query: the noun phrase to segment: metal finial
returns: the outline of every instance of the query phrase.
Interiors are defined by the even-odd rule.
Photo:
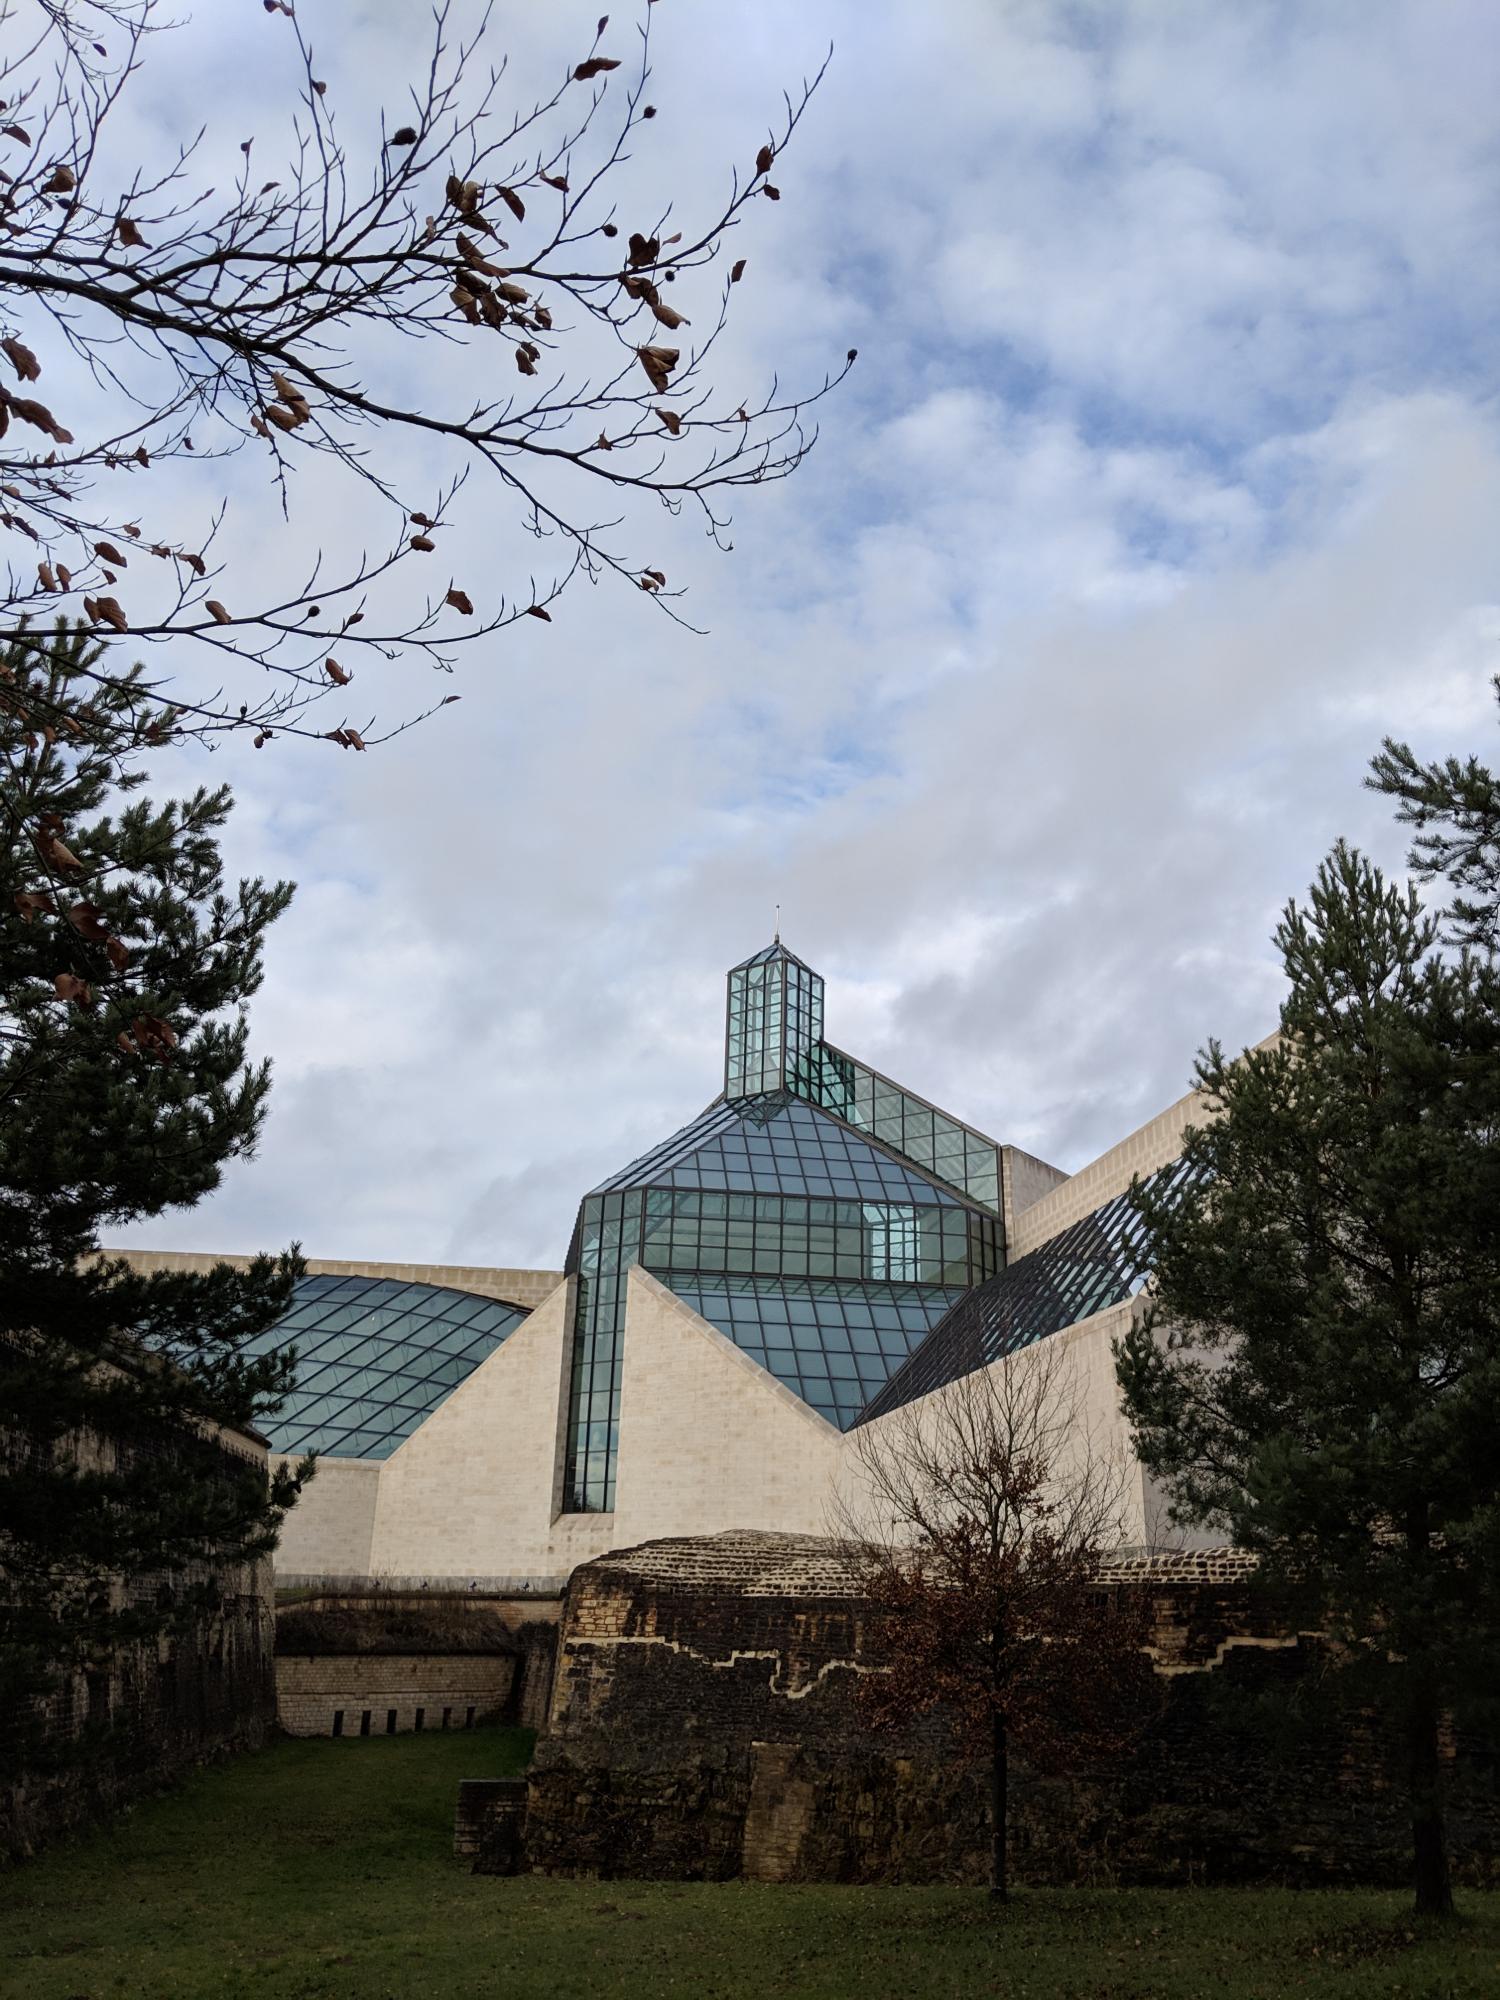
[[[775,906],[775,928],[774,943],[779,945],[780,941],[780,926],[781,906],[778,902]]]

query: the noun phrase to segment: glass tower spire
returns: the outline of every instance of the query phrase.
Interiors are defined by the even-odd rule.
[[[591,1191],[581,1206],[568,1262],[576,1292],[562,1506],[567,1513],[614,1510],[628,1272],[638,1263],[830,1422],[845,1428],[957,1302],[1003,1266],[999,1152],[995,1143],[834,1049],[823,1040],[824,982],[778,939],[728,973],[724,1091],[696,1120]]]

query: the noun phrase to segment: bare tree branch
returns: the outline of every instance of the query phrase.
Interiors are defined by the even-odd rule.
[[[653,121],[649,0],[629,70],[599,36],[535,103],[507,103],[505,60],[489,61],[490,9],[463,26],[461,0],[434,5],[426,63],[400,111],[360,120],[348,140],[294,7],[272,0],[268,32],[291,38],[296,102],[285,163],[262,179],[251,138],[228,190],[200,185],[198,132],[163,166],[109,176],[109,124],[166,27],[159,0],[0,0],[17,45],[0,60],[0,347],[15,381],[0,383],[0,526],[11,534],[0,644],[53,629],[60,614],[130,637],[168,673],[172,734],[322,735],[353,749],[387,738],[456,696],[446,690],[395,719],[324,720],[362,656],[418,662],[448,673],[464,649],[549,610],[578,577],[646,593],[663,616],[687,623],[656,550],[632,550],[628,503],[642,495],[727,548],[731,491],[788,477],[816,440],[809,412],[849,371],[855,353],[804,392],[728,389],[719,378],[719,346],[745,260],[713,274],[752,201],[780,199],[770,171],[800,123],[823,69],[786,98],[780,124],[698,217],[676,228],[671,198],[632,228],[617,220],[612,188]],[[295,557],[273,603],[239,582],[244,554],[226,541],[224,510],[188,537],[148,523],[164,464],[262,453]],[[527,529],[545,552],[542,572],[508,586],[441,574],[439,537],[477,500]],[[384,539],[348,564],[323,560],[316,536],[296,535],[296,475],[321,460],[387,518]],[[420,493],[406,464],[447,465]],[[49,406],[31,388],[61,374],[62,399]],[[70,402],[110,411],[103,426],[69,415]]]

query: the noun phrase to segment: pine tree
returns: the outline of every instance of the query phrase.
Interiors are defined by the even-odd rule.
[[[7,1718],[38,1714],[30,1702],[62,1672],[101,1674],[122,1644],[162,1634],[212,1609],[215,1588],[203,1571],[268,1551],[296,1477],[267,1478],[249,1459],[235,1472],[214,1442],[214,1427],[249,1424],[289,1386],[290,1351],[247,1359],[244,1345],[283,1315],[300,1265],[294,1254],[208,1274],[143,1275],[98,1254],[100,1232],[199,1200],[217,1185],[225,1163],[252,1151],[267,1105],[269,1066],[248,1064],[245,1004],[260,982],[264,933],[290,900],[290,885],[247,881],[227,891],[217,841],[232,801],[223,786],[157,806],[142,799],[143,760],[170,730],[137,673],[100,673],[93,639],[63,629],[0,656],[0,1297],[0,1696]],[[8,1726],[0,1754],[22,1764],[36,1747],[25,1727]]]
[[[1399,800],[1397,818],[1415,829],[1410,865],[1424,879],[1444,878],[1451,890],[1450,927],[1454,941],[1489,953],[1500,947],[1500,780],[1474,756],[1422,763],[1407,744],[1387,737],[1366,781],[1370,788]],[[1493,684],[1500,698],[1500,675]]]
[[[1359,854],[1340,844],[1321,867],[1305,907],[1289,904],[1276,935],[1290,987],[1277,1043],[1229,1061],[1216,1043],[1198,1061],[1198,1080],[1214,1115],[1185,1144],[1186,1175],[1172,1190],[1135,1187],[1135,1209],[1154,1243],[1155,1301],[1117,1349],[1121,1385],[1143,1462],[1165,1482],[1180,1519],[1215,1524],[1262,1557],[1267,1580],[1283,1589],[1298,1623],[1324,1632],[1358,1699],[1378,1705],[1404,1744],[1418,1913],[1445,1915],[1453,1908],[1445,1833],[1442,1740],[1446,1717],[1493,1692],[1500,1647],[1500,1461],[1493,1432],[1500,1395],[1500,1024],[1495,967],[1482,954],[1446,952],[1414,889],[1394,888]]]

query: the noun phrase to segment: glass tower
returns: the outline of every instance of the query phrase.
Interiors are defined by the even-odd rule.
[[[638,1263],[829,1421],[846,1429],[951,1307],[1003,1265],[999,1149],[989,1140],[823,1042],[823,980],[778,941],[728,973],[724,1092],[695,1121],[590,1192],[581,1207],[567,1263],[577,1285],[563,1492],[564,1511],[609,1511],[614,1505],[626,1288],[629,1268]]]

